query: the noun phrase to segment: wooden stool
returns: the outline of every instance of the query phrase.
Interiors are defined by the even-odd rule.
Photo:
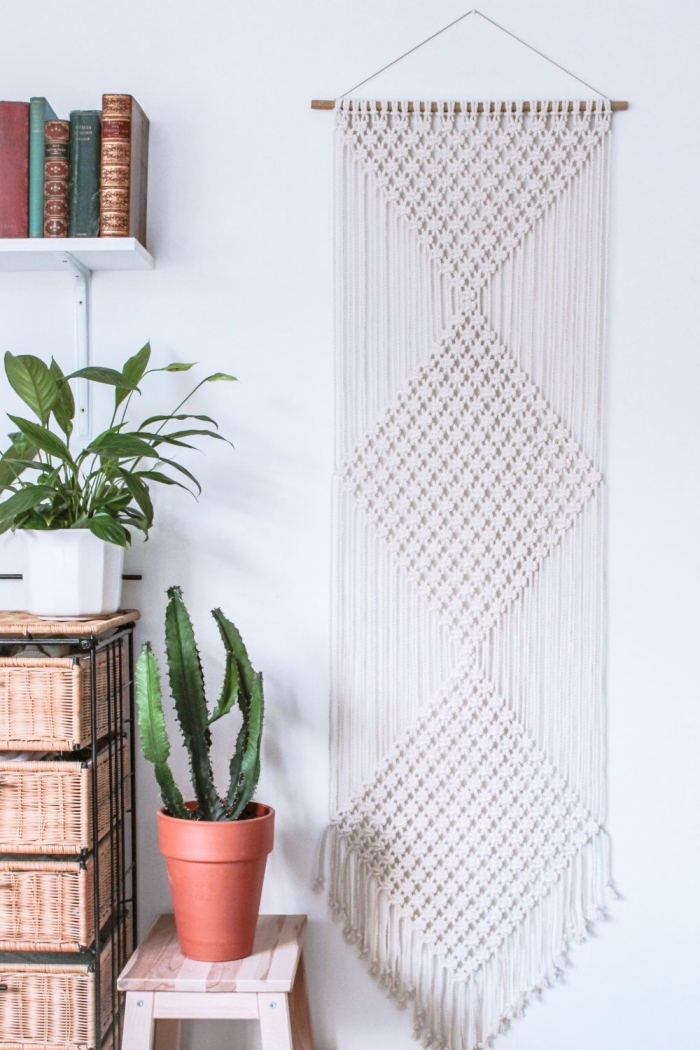
[[[180,1021],[187,1019],[255,1019],[260,1021],[263,1050],[313,1050],[313,1045],[301,945],[306,924],[306,915],[261,915],[258,922],[253,956],[234,962],[216,963],[198,962],[185,958],[180,951],[173,915],[160,915],[118,978],[118,988],[127,994],[122,1050],[175,1050],[179,1047]]]

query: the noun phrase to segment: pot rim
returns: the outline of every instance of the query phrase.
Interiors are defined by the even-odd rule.
[[[89,528],[58,528],[36,529],[18,527],[15,531],[24,534],[30,534],[41,537],[48,535],[55,535],[59,533],[70,535],[79,535],[87,533],[94,536],[96,540],[105,543],[111,543],[111,541],[103,540],[95,535]],[[112,545],[119,546],[117,543]]]
[[[245,825],[249,826],[258,822],[267,820],[275,815],[275,810],[270,806],[264,803],[258,802],[253,802],[254,805],[262,807],[265,811],[257,816],[248,818],[244,820],[224,820],[220,821],[212,820],[201,820],[193,821],[189,819],[172,816],[166,812],[163,806],[157,812],[158,818],[165,821],[174,822],[193,827],[209,827],[218,825],[223,826]],[[190,800],[184,803],[188,808],[194,805]]]

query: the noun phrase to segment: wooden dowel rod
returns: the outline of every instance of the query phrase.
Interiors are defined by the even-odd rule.
[[[335,110],[336,101],[332,100],[311,100],[311,108],[315,110]],[[610,107],[613,112],[624,111],[629,108],[629,103],[625,101],[611,101]],[[522,102],[522,112],[530,112],[531,107],[529,102]],[[480,102],[475,105],[478,113],[484,113],[484,103]],[[439,105],[437,102],[431,102],[431,113],[437,113]],[[458,113],[462,111],[462,105],[457,101],[454,105],[454,111]],[[408,102],[408,113],[414,112],[414,102]],[[500,106],[502,112],[506,112],[507,103],[501,102]],[[378,100],[375,104],[377,110],[381,110],[383,103]],[[584,111],[587,103],[581,101],[579,110]],[[551,111],[552,104],[550,101],[547,105],[547,111]],[[567,107],[573,111],[574,103],[570,102]],[[392,111],[392,104],[388,101],[387,106],[388,110]],[[467,102],[467,109],[471,112],[472,104]],[[421,112],[424,112],[424,104],[420,103]],[[497,103],[490,103],[489,106],[500,105]],[[493,107],[488,111],[493,112]]]

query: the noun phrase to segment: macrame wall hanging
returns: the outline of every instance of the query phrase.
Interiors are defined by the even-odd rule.
[[[334,616],[330,904],[383,987],[399,1001],[414,1000],[415,1033],[426,1046],[456,1050],[484,1048],[560,970],[570,942],[581,939],[602,912],[611,878],[605,820],[604,598],[604,497],[601,473],[610,102],[558,100],[524,102],[366,101],[336,102],[337,425],[334,509]]]

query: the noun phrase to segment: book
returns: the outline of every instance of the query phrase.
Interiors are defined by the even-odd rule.
[[[44,194],[44,237],[51,238],[68,236],[68,203],[70,122],[63,120],[50,120],[45,123],[45,171]]]
[[[44,237],[44,171],[45,121],[57,119],[55,112],[44,97],[31,97],[29,105],[29,237]]]
[[[100,237],[133,236],[146,246],[146,215],[149,120],[132,95],[104,94],[103,98],[100,188]]]
[[[0,238],[27,237],[28,233],[29,120],[29,104],[25,102],[4,102],[0,103]]]
[[[100,174],[101,118],[99,111],[80,111],[71,111],[70,117],[69,184],[69,220],[68,237],[98,237],[100,228]]]

